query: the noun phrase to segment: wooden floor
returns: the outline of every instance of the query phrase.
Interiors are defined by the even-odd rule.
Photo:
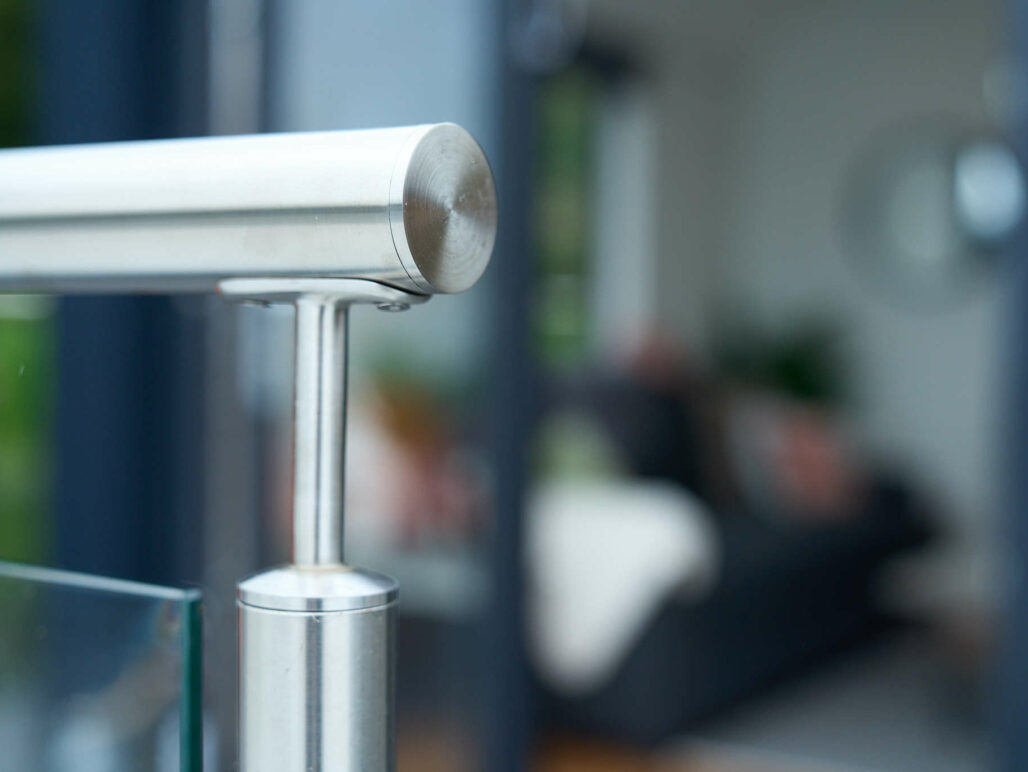
[[[952,667],[916,633],[885,640],[839,660],[831,666],[785,684],[705,724],[693,734],[685,733],[650,753],[598,740],[554,734],[539,739],[527,769],[533,772],[823,772],[860,769],[898,772],[921,768],[935,772],[967,772],[992,768],[986,721],[971,691],[957,701]],[[454,718],[447,725],[438,714],[425,716],[420,727],[406,722],[400,733],[400,772],[478,772],[468,725]]]
[[[535,754],[531,768],[532,772],[809,772],[791,765],[787,768],[774,763],[739,758],[730,753],[709,748],[677,752],[674,757],[631,750],[600,742],[568,738],[552,738],[543,742]],[[398,772],[473,772],[474,768],[470,749],[456,740],[452,733],[436,731],[415,732],[408,730],[403,735],[398,750]]]
[[[728,750],[709,747],[679,750],[672,756],[668,754],[650,754],[596,742],[568,739],[554,739],[543,744],[533,767],[534,772],[822,772],[814,767],[799,769],[792,762],[787,766],[765,759],[756,759]]]
[[[685,768],[678,766],[671,766],[646,754],[630,751],[607,745],[579,740],[559,739],[547,742],[540,748],[534,769],[538,772],[574,772],[581,770],[631,772],[676,772]]]

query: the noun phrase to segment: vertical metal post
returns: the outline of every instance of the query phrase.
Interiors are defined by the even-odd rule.
[[[347,307],[337,298],[306,296],[296,300],[295,387],[294,426],[293,563],[299,566],[330,566],[342,563],[346,390]]]
[[[229,280],[220,285],[221,294],[263,302],[292,302],[296,308],[294,468],[294,563],[259,574],[239,584],[240,652],[240,767],[243,772],[390,772],[395,766],[394,668],[397,585],[390,577],[343,564],[342,544],[348,306],[355,302],[373,303],[393,311],[428,299],[364,280]]]

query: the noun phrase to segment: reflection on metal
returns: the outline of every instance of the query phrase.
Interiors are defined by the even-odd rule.
[[[390,312],[425,302],[432,293],[464,291],[478,281],[491,255],[496,229],[496,193],[488,164],[478,144],[459,126],[441,124],[400,129],[124,144],[1,152],[0,157],[0,288],[74,292],[124,290],[161,292],[217,289],[224,297],[260,305],[288,302],[296,307],[294,446],[293,563],[246,579],[238,587],[240,630],[240,768],[245,772],[387,771],[395,766],[393,700],[397,584],[386,576],[345,565],[342,551],[347,312],[352,303],[370,303]]]

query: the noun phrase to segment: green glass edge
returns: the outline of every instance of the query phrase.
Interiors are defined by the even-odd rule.
[[[203,772],[203,729],[202,712],[203,708],[202,645],[202,593],[198,590],[189,590],[181,602],[182,622],[180,635],[182,670],[182,698],[180,702],[180,772]]]

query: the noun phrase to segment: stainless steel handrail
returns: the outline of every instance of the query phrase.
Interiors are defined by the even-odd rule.
[[[422,294],[463,291],[477,281],[490,257],[495,233],[496,203],[492,175],[482,149],[465,130],[451,123],[400,128],[67,146],[0,151],[0,289],[59,292],[120,291],[160,292],[213,290],[218,280],[238,276],[367,278]]]
[[[467,290],[481,276],[491,255],[496,229],[496,197],[492,175],[482,150],[466,131],[450,123],[396,129],[132,143],[0,151],[0,291],[86,292],[97,291],[171,292],[216,290],[233,299],[261,303],[288,302],[297,307],[294,432],[294,563],[255,575],[239,584],[240,767],[243,772],[322,772],[342,770],[389,772],[395,765],[393,698],[397,585],[389,577],[343,564],[343,467],[345,428],[347,307],[369,302],[387,310],[403,310],[435,294]]]

